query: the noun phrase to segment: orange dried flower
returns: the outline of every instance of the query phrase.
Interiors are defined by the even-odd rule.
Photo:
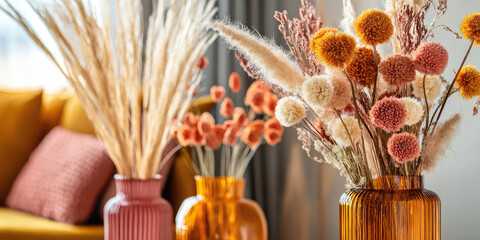
[[[373,46],[387,42],[393,34],[393,25],[389,15],[377,9],[370,9],[361,13],[358,17],[354,25],[355,25],[356,32],[362,43]]]
[[[218,102],[224,97],[225,93],[225,88],[221,86],[212,86],[210,90],[210,95],[212,99],[213,102]]]
[[[346,70],[351,79],[355,82],[353,83],[366,87],[368,87],[374,84],[376,77],[375,59],[372,48],[362,47],[358,48],[351,62],[346,66]],[[380,55],[377,53],[378,62],[380,62]]]
[[[270,116],[274,116],[275,112],[275,108],[277,104],[278,100],[278,96],[276,94],[269,92],[267,92],[264,96],[263,103],[263,112],[268,115]]]
[[[232,99],[228,97],[226,97],[223,101],[222,103],[219,111],[222,116],[226,118],[230,117],[232,116],[234,107]]]
[[[184,125],[178,129],[177,138],[180,145],[184,146],[188,146],[192,144],[195,133],[193,128],[187,125]]]
[[[205,147],[208,148],[213,149],[217,149],[221,146],[226,130],[224,126],[216,124],[214,128],[210,133],[206,135],[205,142]]]
[[[455,82],[460,91],[460,95],[465,99],[469,100],[476,96],[480,96],[480,73],[475,67],[471,65],[467,65],[467,66],[462,67]]]
[[[310,41],[310,48],[312,52],[314,52],[316,48],[316,42],[321,38],[327,33],[336,32],[338,32],[339,31],[335,28],[327,27],[323,27],[325,28],[322,28],[316,32]]]
[[[193,129],[193,136],[191,140],[192,145],[196,146],[200,146],[201,145],[204,138],[200,133],[198,129]]]
[[[199,122],[199,116],[195,115],[192,113],[189,113],[185,114],[181,122],[184,126],[185,125],[192,127],[196,127],[198,122]]]
[[[267,120],[264,125],[265,129],[274,129],[282,133],[283,133],[284,128],[283,127],[276,118],[272,118],[268,120]]]
[[[273,129],[267,129],[266,131],[265,129],[264,137],[265,141],[271,146],[273,146],[279,143],[281,140],[282,133],[280,131]]]
[[[245,99],[245,103],[246,105],[251,107],[254,112],[258,114],[262,113],[263,109],[264,97],[264,92],[257,89],[253,89],[252,91],[247,91],[247,93]]]
[[[239,107],[236,107],[233,112],[233,121],[235,121],[238,125],[242,126],[245,123],[246,119],[246,114],[244,109]]]
[[[230,126],[226,128],[226,131],[223,139],[223,143],[231,146],[234,145],[237,139],[240,128],[239,126],[235,125],[230,125]]]
[[[465,39],[472,40],[473,38],[475,46],[480,46],[480,11],[479,13],[475,13],[471,14],[464,18],[460,27],[460,29]]]
[[[259,144],[260,138],[263,133],[264,129],[264,121],[262,120],[256,120],[252,122],[242,131],[241,137],[241,141],[248,144],[253,148],[255,146]]]
[[[200,117],[200,118],[197,125],[198,127],[199,133],[203,136],[205,136],[213,130],[215,126],[215,121],[213,117],[210,113],[206,112],[204,112]]]
[[[203,55],[200,59],[198,63],[197,64],[197,68],[199,69],[203,69],[207,66],[209,62],[207,58]]]
[[[338,32],[328,32],[321,38],[316,41],[315,46],[314,52],[317,58],[317,60],[321,60],[326,66],[331,67],[338,68],[342,68],[351,61],[355,52],[356,43],[354,38],[344,33]]]
[[[229,81],[229,87],[234,93],[238,93],[241,87],[241,79],[238,73],[234,72],[230,74]]]

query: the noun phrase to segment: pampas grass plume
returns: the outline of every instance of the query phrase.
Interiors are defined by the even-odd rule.
[[[459,114],[455,115],[438,126],[436,131],[426,138],[423,146],[422,153],[422,171],[431,171],[437,164],[440,158],[444,155],[447,150],[451,140],[454,135],[457,131],[461,118]]]
[[[310,104],[317,107],[323,107],[327,105],[331,101],[333,94],[333,87],[332,85],[325,76],[315,76],[310,78],[309,78],[303,83],[302,88],[302,94],[306,101]]]
[[[294,125],[298,123],[306,117],[306,110],[302,103],[298,99],[294,97],[284,97],[278,101],[275,111],[275,116],[282,126],[289,127]]]
[[[219,32],[220,35],[234,48],[249,58],[249,61],[253,63],[267,81],[291,91],[298,89],[304,80],[304,77],[298,65],[282,50],[277,46],[268,42],[264,39],[254,35],[244,27],[240,25],[237,26],[232,24],[220,21],[217,21],[210,24],[211,28]]]
[[[352,93],[350,85],[347,78],[346,77],[342,72],[336,71],[334,71],[328,75],[330,82],[333,87],[333,94],[331,98],[330,102],[327,106],[327,107],[335,109],[343,109],[349,104],[352,102]]]

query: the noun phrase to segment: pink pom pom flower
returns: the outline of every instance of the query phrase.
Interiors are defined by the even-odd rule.
[[[412,134],[407,132],[402,132],[404,133],[395,134],[389,138],[387,145],[388,153],[394,158],[397,163],[403,163],[411,161],[420,156],[420,148],[419,143],[416,136]]]
[[[417,70],[422,73],[429,75],[438,75],[443,73],[448,63],[448,52],[441,44],[433,42],[424,42],[417,48],[414,54],[413,59]]]
[[[382,75],[384,80],[391,86],[401,86],[409,82],[414,81],[416,77],[415,66],[409,57],[404,56],[399,54],[390,55],[379,64],[378,69]]]
[[[393,97],[388,97],[390,98],[385,98],[381,100],[377,101],[370,111],[370,117],[373,124],[387,131],[399,131],[402,126],[404,125],[407,114],[405,107],[402,101],[398,99]]]

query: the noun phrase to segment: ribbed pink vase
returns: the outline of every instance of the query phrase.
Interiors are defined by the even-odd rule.
[[[173,211],[171,206],[166,200],[161,197],[162,180],[159,174],[156,179],[139,180],[141,179],[127,179],[117,174],[115,177],[117,193],[115,197],[111,199],[106,203],[104,208],[105,240],[171,240],[173,236],[173,230],[172,226],[173,216]]]

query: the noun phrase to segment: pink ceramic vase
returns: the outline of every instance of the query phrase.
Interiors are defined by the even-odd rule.
[[[117,174],[115,177],[117,193],[115,197],[109,200],[106,204],[104,210],[105,240],[171,240],[173,235],[172,220],[173,222],[173,211],[171,206],[166,200],[161,197],[161,190],[162,182],[160,174],[156,179],[139,180],[141,179],[127,179]]]

